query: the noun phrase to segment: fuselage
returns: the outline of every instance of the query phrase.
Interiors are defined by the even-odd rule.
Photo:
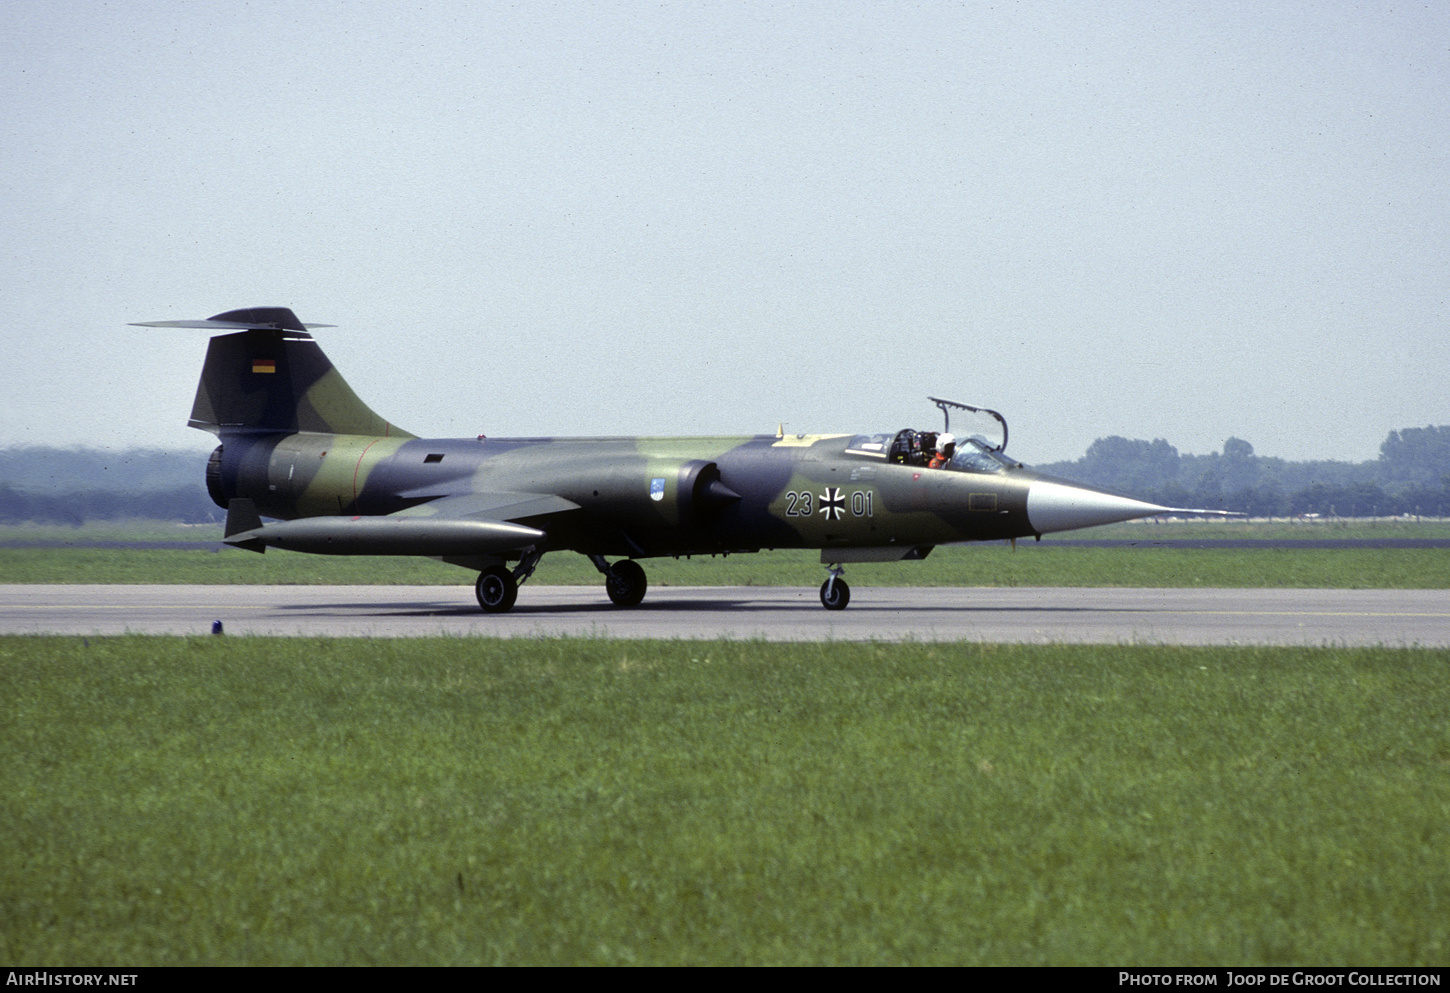
[[[548,495],[577,507],[508,518],[547,531],[549,547],[593,554],[641,557],[782,548],[900,548],[1039,535],[1028,514],[1031,486],[1046,477],[1014,464],[984,458],[982,470],[967,471],[892,463],[881,454],[851,450],[853,435],[806,435],[709,438],[545,438],[407,439],[303,432],[291,434],[227,434],[208,471],[209,488],[220,505],[237,496],[252,500],[262,515],[286,520],[322,516],[427,516],[431,507],[477,494]]]

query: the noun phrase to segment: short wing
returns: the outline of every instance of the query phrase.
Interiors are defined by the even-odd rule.
[[[485,520],[513,522],[577,510],[580,505],[556,495],[524,492],[478,492],[445,497],[412,507],[391,516],[395,518],[447,518],[467,520]]]

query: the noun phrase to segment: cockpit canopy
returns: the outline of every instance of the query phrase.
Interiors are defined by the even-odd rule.
[[[939,432],[905,429],[896,433],[864,434],[853,436],[845,450],[845,454],[875,458],[889,463],[925,467],[929,465],[938,445]],[[1007,468],[1016,468],[1019,464],[994,449],[980,435],[967,438],[957,438],[955,448],[949,460],[939,468],[951,471],[983,473],[995,473]]]
[[[905,429],[893,434],[854,435],[845,449],[846,454],[880,459],[889,463],[926,467],[932,465],[934,456],[938,454],[939,439],[948,435],[956,441],[944,462],[939,459],[934,467],[958,472],[995,473],[1021,465],[1003,454],[1007,438],[1007,426],[1004,418],[996,411],[957,402],[930,397],[944,415],[944,430],[940,432]],[[954,411],[958,418],[958,429],[952,432],[951,420]]]

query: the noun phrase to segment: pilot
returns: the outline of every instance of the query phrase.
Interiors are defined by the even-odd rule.
[[[930,462],[928,467],[934,469],[942,468],[949,462],[955,451],[956,445],[954,436],[949,433],[943,433],[937,439],[937,449]]]

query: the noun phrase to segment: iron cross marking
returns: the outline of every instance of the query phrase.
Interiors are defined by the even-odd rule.
[[[826,516],[828,521],[840,520],[844,515],[846,501],[839,488],[830,487],[822,494],[820,512]]]

